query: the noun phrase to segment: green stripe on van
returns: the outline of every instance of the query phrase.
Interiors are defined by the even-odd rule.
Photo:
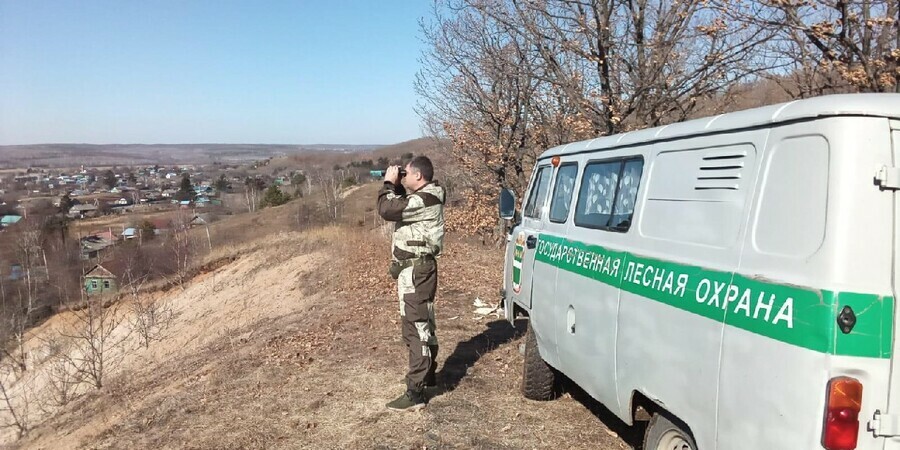
[[[826,354],[881,358],[890,358],[893,332],[893,296],[820,290],[778,283],[766,280],[638,256],[627,252],[619,252],[550,235],[540,234],[536,250],[536,260],[662,303],[766,337]],[[842,333],[837,324],[837,314],[846,305],[851,306],[857,317],[857,322],[850,334]]]

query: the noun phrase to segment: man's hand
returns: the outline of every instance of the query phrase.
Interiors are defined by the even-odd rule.
[[[385,174],[384,181],[389,182],[395,185],[397,185],[399,181],[399,174],[400,166],[395,165],[387,168]]]

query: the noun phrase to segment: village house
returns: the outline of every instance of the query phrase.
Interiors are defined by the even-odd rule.
[[[205,186],[199,185],[194,187],[195,194],[198,195],[208,195],[212,193],[213,192],[213,188],[209,186]]]
[[[108,240],[98,236],[90,235],[92,236],[87,236],[80,239],[81,255],[81,260],[89,260],[94,258],[98,258],[101,252],[114,245],[114,241]]]
[[[191,229],[198,226],[206,226],[213,221],[213,217],[209,214],[203,213],[205,214],[197,214],[193,216],[192,220],[188,224]]]
[[[98,213],[99,209],[97,205],[89,204],[83,204],[79,205],[76,205],[70,208],[68,215],[70,218],[85,219],[83,218],[95,217]]]
[[[93,231],[88,235],[99,238],[109,242],[114,243],[118,240],[118,235],[110,229],[105,229],[107,230]]]
[[[93,267],[84,277],[84,284],[85,290],[88,295],[99,295],[109,293],[115,293],[118,289],[116,276],[99,264]]]

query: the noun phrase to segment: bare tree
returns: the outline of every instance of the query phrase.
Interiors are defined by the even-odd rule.
[[[312,215],[311,208],[306,203],[302,202],[296,202],[297,210],[296,214],[297,226],[298,229],[303,229],[305,224],[307,227],[311,225],[312,219]]]
[[[343,209],[343,199],[341,195],[342,185],[345,173],[344,169],[336,170],[320,169],[316,170],[314,175],[319,186],[325,208],[329,218],[333,221],[337,221],[341,217]]]
[[[43,364],[45,368],[47,379],[47,387],[44,391],[45,396],[41,403],[48,406],[59,407],[64,406],[74,399],[77,393],[77,387],[84,381],[72,365],[67,355],[72,349],[67,340],[62,340],[55,336],[47,340],[44,344],[47,354]]]
[[[536,155],[537,137],[532,135],[537,115],[531,113],[531,107],[538,96],[537,59],[535,53],[527,51],[527,44],[519,34],[509,32],[507,28],[483,15],[480,11],[454,3],[446,8],[457,13],[449,18],[440,6],[436,6],[433,23],[423,25],[423,31],[429,46],[424,56],[422,69],[417,76],[416,88],[423,101],[418,110],[428,129],[435,136],[448,136],[453,142],[452,153],[471,174],[474,184],[504,185],[524,177]]]
[[[0,281],[0,292],[2,292],[2,304],[0,304],[0,362],[4,361],[9,362],[18,373],[27,371],[27,353],[25,347],[25,336],[28,328],[30,315],[27,308],[27,294],[22,292],[24,283],[20,281],[14,281],[14,286],[8,286]]]
[[[43,248],[44,238],[43,228],[37,219],[32,219],[23,224],[18,234],[15,238],[17,255],[21,263],[25,282],[27,305],[27,313],[31,313],[35,308],[38,286],[39,282],[47,280],[47,259]]]
[[[26,434],[30,430],[29,417],[30,399],[27,391],[24,386],[21,386],[21,379],[18,388],[18,395],[13,393],[13,382],[9,379],[10,373],[0,375],[0,403],[0,413],[4,413],[9,416],[9,420],[0,423],[0,427],[5,428],[16,428],[19,439]]]
[[[175,283],[182,289],[184,289],[189,276],[195,254],[197,249],[194,241],[190,233],[190,220],[186,215],[182,214],[172,221],[172,229],[166,244],[166,248],[173,261]]]
[[[729,26],[727,12],[706,2],[653,2],[646,0],[550,0],[537,2],[470,0],[437,0],[432,18],[422,26],[427,45],[415,86],[422,100],[418,109],[431,133],[452,141],[452,153],[471,174],[471,186],[461,185],[469,202],[459,221],[448,218],[448,225],[464,225],[479,231],[492,229],[495,222],[492,204],[500,187],[514,188],[521,194],[537,154],[547,148],[580,139],[670,123],[694,116],[705,99],[714,99],[720,110],[728,107],[729,85],[755,75],[765,60],[755,57],[751,50],[771,37],[771,29]]]
[[[80,244],[77,239],[64,239],[51,244],[46,252],[48,264],[47,268],[48,278],[47,294],[60,304],[65,304],[80,298],[79,293],[81,289],[82,262],[80,258]]]
[[[15,370],[19,373],[27,371],[27,354],[25,348],[25,335],[27,330],[28,320],[28,313],[21,307],[14,307],[12,308],[4,308],[4,320],[1,325],[4,331],[0,334],[0,340],[3,356],[0,361],[5,360],[10,362]],[[14,345],[12,352],[8,346],[11,341]]]
[[[145,348],[149,348],[150,342],[159,341],[165,337],[165,333],[171,324],[174,314],[170,304],[164,300],[155,301],[146,297],[133,300],[130,305],[131,313],[131,325],[134,331],[138,334],[140,345]]]
[[[124,254],[121,263],[121,277],[122,284],[119,288],[120,291],[126,291],[132,298],[137,298],[144,285],[150,279],[152,267],[154,266],[153,255],[147,253],[140,247],[128,249]]]
[[[819,0],[744,2],[741,7],[734,7],[735,3],[722,0],[718,3],[737,22],[748,28],[771,29],[776,36],[764,46],[765,57],[783,69],[770,74],[792,97],[803,97],[842,92],[900,92],[900,4],[895,0]]]
[[[143,253],[135,251],[129,253],[125,260],[122,277],[123,283],[120,289],[125,290],[130,296],[129,308],[130,312],[130,324],[133,331],[137,333],[140,345],[148,349],[151,342],[161,340],[164,336],[165,330],[170,326],[173,315],[172,307],[165,299],[155,300],[146,296],[140,295],[146,282],[150,279],[150,268],[152,264]]]
[[[263,190],[265,189],[265,184],[261,179],[253,177],[249,177],[245,179],[245,202],[249,212],[253,212],[257,210],[259,205]]]
[[[125,315],[121,313],[118,300],[103,296],[87,296],[83,308],[73,311],[74,323],[69,329],[60,331],[60,336],[71,341],[74,349],[61,355],[72,369],[78,378],[89,382],[96,388],[102,388],[107,372],[124,356],[124,344],[130,333],[129,327],[123,326]],[[109,304],[105,305],[103,300],[108,300]]]

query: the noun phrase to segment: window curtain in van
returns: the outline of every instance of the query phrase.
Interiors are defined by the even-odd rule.
[[[588,169],[593,169],[588,177],[587,194],[584,214],[603,214],[607,215],[612,213],[613,205],[613,199],[618,181],[620,163],[615,163],[611,164],[604,164],[589,166]]]
[[[622,176],[622,180],[616,201],[616,216],[623,215],[631,216],[634,211],[636,198],[642,170],[642,164],[638,161],[631,161],[625,164]]]

